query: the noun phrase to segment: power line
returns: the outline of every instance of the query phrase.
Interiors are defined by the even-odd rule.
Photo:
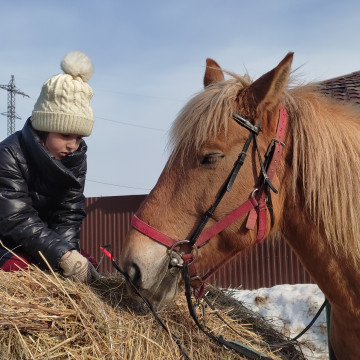
[[[0,85],[0,88],[8,91],[8,111],[2,114],[8,117],[8,136],[15,132],[15,119],[21,119],[15,112],[15,94],[23,95],[23,97],[30,97],[26,94],[17,89],[15,85],[14,75],[11,75],[11,79],[8,85]],[[166,130],[158,128],[151,127],[139,125],[111,119],[100,117],[94,117],[96,118],[124,125],[130,126],[152,130],[157,131],[166,132]],[[134,187],[123,185],[115,184],[87,179],[87,181],[104,185],[112,186],[131,189],[149,191],[152,190],[148,188]]]
[[[104,182],[97,181],[88,179],[85,180],[87,181],[100,184],[112,186],[124,188],[126,188],[140,190],[150,191],[151,189],[148,188],[134,187],[123,185],[115,184]]]
[[[153,95],[137,93],[133,93],[129,92],[112,90],[106,90],[96,89],[97,93],[100,92],[106,92],[118,94],[128,96],[134,96],[138,97],[151,98],[165,100],[173,101],[178,102],[183,102],[183,100],[177,98],[173,98],[162,96]]]
[[[95,115],[95,118],[112,122],[117,123],[124,125],[135,127],[142,128],[150,130],[165,132],[168,131],[163,129],[151,127],[140,125],[130,123],[116,120],[100,117],[96,117]]]

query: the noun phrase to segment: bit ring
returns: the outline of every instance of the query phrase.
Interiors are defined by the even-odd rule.
[[[178,246],[182,244],[185,244],[190,242],[190,240],[179,240],[172,245],[168,252],[168,253],[170,260],[170,264],[173,259],[176,259],[176,257],[172,256],[173,252],[178,253],[175,249]],[[198,253],[199,251],[197,246],[195,245],[193,245],[193,251],[195,248],[195,255],[192,261],[189,263],[187,264],[189,265],[193,264],[198,257]],[[183,264],[178,264],[180,263],[171,266],[183,267]]]

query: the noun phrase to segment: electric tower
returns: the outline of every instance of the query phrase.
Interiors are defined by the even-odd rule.
[[[14,133],[15,131],[15,119],[20,119],[20,117],[16,114],[15,109],[15,95],[21,95],[24,97],[29,97],[29,96],[18,89],[16,88],[15,84],[14,75],[11,75],[11,79],[8,85],[0,85],[0,88],[5,90],[8,92],[7,103],[7,112],[5,113],[0,114],[6,116],[7,116],[7,134],[8,136]]]

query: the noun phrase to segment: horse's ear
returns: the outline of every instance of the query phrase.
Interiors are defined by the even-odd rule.
[[[270,108],[274,107],[278,105],[281,94],[287,84],[293,58],[293,52],[289,52],[281,62],[272,70],[262,76],[251,85],[249,89],[250,93],[254,100],[257,105],[258,110],[262,111],[261,110],[269,107]]]
[[[210,58],[206,58],[206,68],[203,81],[204,83],[204,87],[205,87],[215,82],[220,82],[225,80],[223,72],[221,68],[218,64],[217,62]]]

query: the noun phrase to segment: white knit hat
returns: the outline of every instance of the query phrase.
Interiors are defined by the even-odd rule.
[[[91,60],[85,53],[78,51],[74,51],[66,54],[61,63],[61,67],[64,73],[54,76],[45,82],[42,88],[41,93],[34,107],[31,119],[33,128],[40,131],[89,136],[92,130],[94,121],[92,108],[90,106],[90,100],[93,96],[93,92],[91,88],[87,83],[93,74],[94,70]]]

